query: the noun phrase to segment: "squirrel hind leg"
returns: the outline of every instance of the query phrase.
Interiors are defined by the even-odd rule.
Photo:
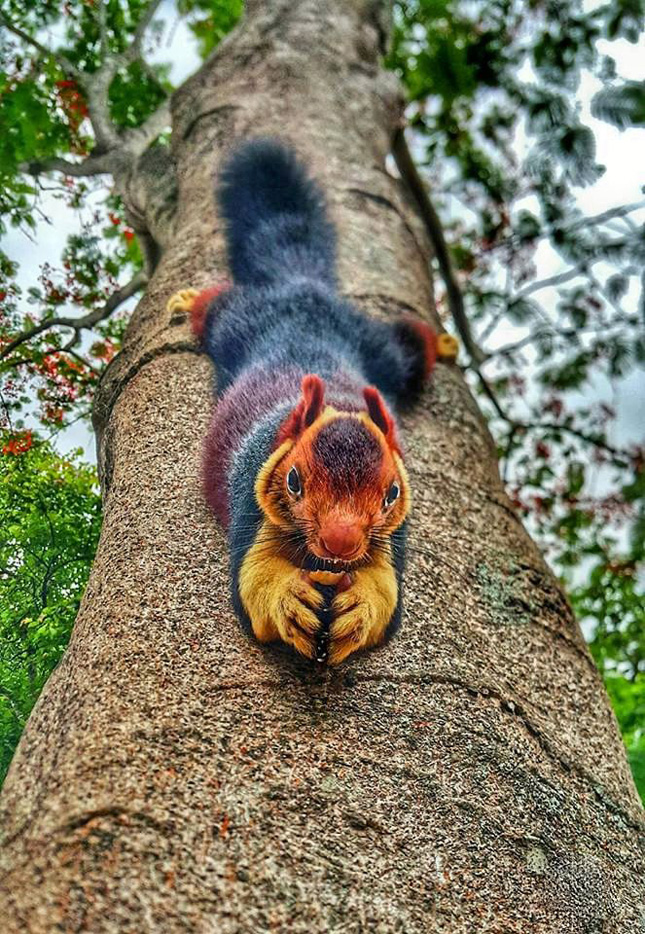
[[[191,316],[191,327],[193,334],[200,340],[204,340],[208,315],[211,307],[211,303],[225,291],[229,287],[227,283],[215,286],[204,290],[196,295],[193,300],[190,312]]]
[[[413,402],[421,393],[426,382],[434,369],[437,357],[437,335],[430,325],[410,315],[406,315],[393,325],[397,341],[402,348],[406,358],[406,369],[405,384],[403,390],[400,394],[401,401],[405,404]]]

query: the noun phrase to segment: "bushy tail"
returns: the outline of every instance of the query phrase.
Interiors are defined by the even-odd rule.
[[[274,140],[259,139],[245,144],[234,153],[222,171],[217,193],[220,212],[226,223],[229,263],[234,281],[240,284],[262,286],[303,276],[335,286],[335,231],[327,217],[323,196],[317,184],[310,178],[292,150]]]

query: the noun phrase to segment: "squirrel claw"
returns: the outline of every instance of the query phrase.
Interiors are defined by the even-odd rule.
[[[168,301],[166,307],[167,312],[171,314],[179,312],[190,312],[195,298],[201,293],[197,289],[189,288],[175,292]]]
[[[281,640],[291,645],[301,654],[310,659],[316,656],[316,635],[319,628],[319,621],[316,611],[320,609],[324,601],[323,595],[314,587],[299,572],[293,576],[288,588],[280,595],[273,617]]]
[[[329,649],[329,663],[333,665],[339,664],[350,654],[361,649],[377,645],[382,640],[396,607],[398,590],[392,567],[386,563],[382,566],[366,568],[357,571],[348,589],[338,590],[332,602],[333,621],[330,628]]]

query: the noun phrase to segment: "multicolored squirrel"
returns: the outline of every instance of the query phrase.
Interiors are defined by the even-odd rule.
[[[392,635],[400,621],[406,521],[410,505],[410,491],[392,408],[407,405],[418,395],[436,360],[436,335],[426,323],[407,317],[393,323],[372,319],[339,296],[335,272],[335,231],[328,218],[321,191],[290,149],[273,140],[255,140],[237,150],[222,171],[217,192],[220,215],[224,220],[233,283],[197,293],[191,289],[172,297],[170,308],[191,308],[193,329],[215,365],[217,401],[205,445],[204,483],[207,500],[230,536],[233,605],[246,628],[262,643],[280,639],[308,658],[338,664],[352,652],[379,644]]]

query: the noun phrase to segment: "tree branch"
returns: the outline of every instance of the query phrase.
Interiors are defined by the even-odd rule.
[[[645,200],[613,208],[590,217],[583,217],[566,227],[567,232],[575,231],[583,227],[593,227],[602,225],[613,219],[620,218],[628,221],[628,215],[634,212],[645,208]],[[513,234],[499,241],[482,251],[489,255],[505,247],[511,247],[519,238],[517,234]],[[532,241],[533,243],[551,237],[551,231],[547,230],[537,235]]]
[[[578,438],[586,443],[594,446],[611,454],[615,464],[623,468],[629,467],[628,453],[618,449],[596,437],[574,427],[562,424],[543,422],[535,422],[533,423],[514,423],[514,428],[527,431],[538,430],[544,431],[547,430],[564,432]]]
[[[42,333],[55,327],[70,328],[74,331],[74,337],[62,350],[70,350],[77,341],[79,332],[93,327],[101,321],[110,316],[123,302],[143,288],[147,282],[147,274],[141,269],[130,281],[112,294],[107,300],[104,305],[80,318],[64,317],[57,317],[46,320],[23,332],[7,344],[0,352],[0,360],[6,358],[18,347]]]
[[[618,449],[599,438],[573,426],[553,422],[522,422],[514,420],[502,410],[494,395],[487,392],[488,387],[485,380],[482,380],[482,386],[501,418],[509,424],[509,430],[504,456],[504,471],[503,480],[506,482],[508,464],[514,441],[518,434],[531,431],[546,431],[563,432],[578,438],[584,442],[604,451],[611,455],[614,465],[627,469],[630,465],[628,452]]]
[[[24,162],[19,165],[19,171],[36,176],[40,174],[55,171],[73,177],[86,177],[110,173],[109,161],[105,155],[95,157],[91,156],[76,164],[62,158],[55,158],[39,161]]]
[[[98,0],[97,12],[100,38],[101,55],[104,60],[109,55],[109,48],[107,28],[107,7],[106,0]]]
[[[67,57],[62,54],[48,48],[41,43],[21,28],[10,21],[4,13],[0,12],[0,24],[4,25],[8,30],[45,56],[55,59],[59,64],[63,70],[77,79],[81,79],[83,74]]]
[[[109,89],[119,66],[119,58],[108,58],[97,71],[90,75],[83,75],[84,86],[86,90],[89,115],[93,130],[97,147],[102,154],[118,147],[120,143],[119,133],[110,116],[109,103]]]
[[[637,210],[645,208],[645,201],[640,201],[610,209],[588,218],[584,218],[574,226],[577,227],[585,225],[594,226],[600,224],[605,223],[609,220],[616,218],[623,218]]]
[[[441,222],[431,201],[424,183],[420,176],[408,147],[403,129],[399,128],[394,135],[392,150],[397,166],[415,201],[433,246],[441,274],[444,281],[449,307],[456,327],[466,350],[475,364],[479,366],[485,359],[485,354],[477,345],[472,335],[464,306],[462,294],[453,269]]]
[[[512,419],[501,405],[495,393],[485,377],[479,369],[475,369],[476,377],[477,375],[482,390],[489,400],[500,418],[509,423],[509,425],[517,427],[517,423]]]
[[[510,305],[515,300],[524,298],[542,289],[560,285],[575,278],[584,274],[584,268],[580,266],[576,266],[566,271],[532,283],[522,290],[511,300]]]
[[[424,183],[419,174],[407,144],[403,128],[399,128],[394,135],[392,150],[399,171],[415,200],[433,246],[445,286],[449,306],[453,320],[472,362],[472,367],[480,383],[482,390],[488,398],[499,416],[506,421],[512,421],[499,402],[492,388],[480,369],[480,364],[485,361],[486,355],[474,340],[464,306],[462,294],[453,269],[441,222],[431,201]]]
[[[171,123],[170,102],[167,98],[141,125],[128,131],[123,138],[125,149],[137,155],[143,152]]]
[[[125,60],[131,62],[140,56],[141,44],[143,40],[145,33],[160,5],[161,0],[151,0],[137,25],[133,39],[129,47],[124,54]]]

